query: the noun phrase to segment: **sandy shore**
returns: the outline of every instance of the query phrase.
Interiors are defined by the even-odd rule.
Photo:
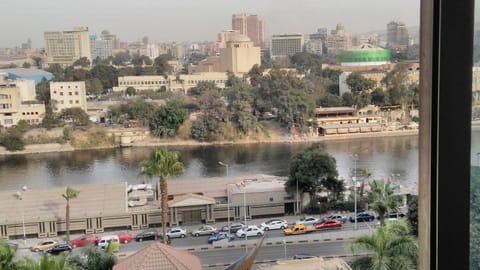
[[[266,139],[256,140],[248,139],[233,141],[201,142],[192,140],[166,139],[150,138],[146,140],[135,142],[129,146],[133,147],[169,146],[167,145],[183,146],[181,145],[190,146],[223,145],[242,144],[269,143],[293,143],[316,142],[339,140],[347,140],[367,138],[389,137],[406,136],[418,136],[418,130],[399,130],[397,131],[386,131],[371,133],[362,133],[339,135],[316,136],[300,137],[279,136]],[[17,155],[41,153],[64,152],[79,150],[104,149],[120,147],[119,146],[111,147],[98,147],[86,149],[77,149],[69,144],[38,144],[34,145],[26,145],[25,149],[21,151],[11,152],[0,146],[0,155]]]

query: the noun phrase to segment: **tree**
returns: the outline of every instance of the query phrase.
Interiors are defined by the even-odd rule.
[[[328,93],[327,93],[317,101],[317,105],[321,106],[322,107],[337,107],[342,106],[342,99],[340,96]]]
[[[130,96],[135,96],[136,92],[136,89],[133,87],[129,86],[125,91],[125,95]]]
[[[250,80],[250,85],[254,86],[253,87],[257,86],[260,82],[261,78],[263,75],[264,68],[263,67],[256,64],[250,69],[249,73],[248,71],[248,76]]]
[[[362,260],[365,265],[359,265],[355,262],[351,268],[361,270],[411,270],[416,269],[417,254],[418,248],[416,239],[410,235],[410,229],[407,223],[401,221],[388,223],[384,226],[380,226],[375,230],[373,231],[371,236],[362,236],[354,239],[350,246],[352,253],[355,254],[359,251],[365,251],[373,254],[367,257],[363,257]]]
[[[345,92],[342,96],[342,102],[343,106],[352,107],[355,103],[353,96],[350,92]]]
[[[90,66],[90,60],[86,57],[82,57],[78,59],[73,63],[73,66],[77,66],[86,67]]]
[[[89,245],[82,249],[83,258],[78,255],[72,258],[71,257],[72,264],[82,269],[89,270],[111,270],[117,261],[117,257],[111,253],[100,250],[93,245]]]
[[[197,86],[190,88],[187,93],[189,96],[193,96],[198,97],[202,95],[205,91],[211,90],[218,89],[215,84],[216,83],[210,82],[202,82],[204,81],[197,83]]]
[[[385,94],[382,88],[376,88],[371,94],[371,100],[372,104],[376,105],[377,106],[383,106],[385,103]]]
[[[93,79],[87,81],[87,93],[93,95],[97,96],[101,94],[102,94],[103,89],[103,85],[101,80],[97,78],[93,78]]]
[[[251,104],[253,103],[253,99],[250,87],[243,81],[239,80],[234,82],[231,87],[226,90],[226,96],[228,105],[227,107],[231,114],[231,118],[230,119],[237,131],[245,135],[246,135],[257,126],[257,122],[256,118],[253,114],[253,108]]]
[[[397,187],[388,182],[386,182],[383,180],[375,180],[369,183],[370,189],[368,195],[369,204],[371,209],[375,211],[379,215],[380,221],[380,225],[383,226],[385,225],[385,217],[388,212],[393,211],[397,211],[399,203],[399,197],[394,195],[395,190]]]
[[[84,110],[79,107],[75,107],[71,108],[67,108],[62,110],[59,115],[59,118],[65,121],[70,121],[76,126],[85,126],[89,124],[90,120],[88,115]]]
[[[183,164],[178,160],[178,156],[177,152],[168,151],[167,149],[154,149],[151,153],[149,160],[144,160],[142,163],[142,170],[141,175],[144,175],[149,178],[153,178],[154,176],[158,176],[160,185],[161,201],[162,223],[163,241],[166,245],[167,241],[167,237],[166,235],[167,227],[168,195],[167,185],[167,181],[169,177],[174,177],[183,171]]]
[[[407,194],[407,199],[408,211],[406,216],[409,222],[412,229],[412,233],[414,236],[418,236],[418,195]]]
[[[79,190],[76,190],[70,187],[67,187],[64,195],[63,193],[62,196],[66,201],[66,240],[69,241],[70,239],[70,200],[76,198],[80,192]]]
[[[480,167],[476,166],[471,166],[470,183],[471,188],[470,195],[470,231],[469,229],[470,237],[470,269],[477,269],[480,265]]]
[[[5,270],[12,270],[16,269],[14,260],[16,252],[16,248],[14,247],[9,246],[9,245],[2,241],[0,241],[0,269]]]
[[[23,68],[30,68],[31,66],[31,64],[27,62],[24,62],[22,65]]]
[[[155,58],[153,62],[153,66],[155,67],[157,75],[167,75],[172,71],[172,67],[168,64],[168,59],[166,55],[161,55],[156,58]]]
[[[177,133],[178,129],[188,116],[188,113],[186,109],[184,109],[181,103],[176,101],[168,101],[167,104],[156,109],[149,121],[150,130],[152,131],[153,135],[160,137],[174,137]]]
[[[289,165],[289,173],[286,185],[287,192],[292,193],[296,192],[297,181],[300,194],[308,192],[313,200],[316,188],[322,184],[322,181],[331,181],[327,179],[336,179],[338,175],[335,158],[323,151],[322,147],[317,142],[297,153],[291,158]]]
[[[40,261],[37,261],[30,258],[27,258],[17,263],[17,268],[15,269],[22,270],[74,270],[78,269],[75,264],[70,262],[69,253],[62,253],[56,256],[52,256],[49,254],[43,254],[40,259]]]
[[[372,89],[375,85],[375,81],[374,80],[365,78],[361,73],[357,72],[352,72],[351,74],[347,76],[346,82],[349,87],[352,91],[354,93],[365,91]]]

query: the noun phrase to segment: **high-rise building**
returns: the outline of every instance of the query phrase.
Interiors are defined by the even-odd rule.
[[[54,31],[44,32],[45,46],[46,56],[47,54],[46,63],[51,64],[55,63],[65,65],[70,65],[80,58],[85,57],[91,61],[91,55],[89,33],[88,27],[77,27],[70,31]]]
[[[117,50],[115,49],[120,49],[120,41],[117,37],[116,35],[112,34],[107,30],[103,30],[101,33],[100,38],[102,40],[110,40],[112,44],[112,49]]]
[[[316,41],[320,40],[322,44],[322,54],[327,54],[327,40],[328,32],[327,28],[318,28],[316,33],[312,34],[309,35],[309,39],[315,43],[316,43]]]
[[[217,38],[216,48],[218,53],[220,48],[226,48],[226,42],[230,40],[232,36],[238,35],[241,33],[237,30],[223,30],[222,32],[218,33]]]
[[[254,46],[263,48],[265,44],[264,43],[264,36],[265,28],[263,19],[257,15],[248,15],[243,13],[241,14],[236,14],[232,15],[232,29],[238,31],[242,35],[248,36],[253,42]]]
[[[387,24],[387,45],[390,47],[407,47],[409,43],[409,36],[408,31],[404,23],[402,22],[398,22],[392,21]]]
[[[277,35],[273,35],[271,39],[270,55],[273,59],[279,57],[290,56],[303,51],[304,39],[302,34],[279,34]]]
[[[341,53],[343,51],[351,48],[352,44],[348,33],[345,29],[344,25],[340,23],[337,25],[335,30],[331,30],[331,32],[329,36],[328,34],[327,41],[327,51],[328,55],[337,55]]]
[[[91,59],[94,60],[98,58],[99,58],[103,60],[107,59],[110,56],[112,56],[112,41],[110,40],[106,40],[98,39],[96,35],[90,35],[90,41]]]

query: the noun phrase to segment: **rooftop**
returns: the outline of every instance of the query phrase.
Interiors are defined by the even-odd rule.
[[[23,77],[34,76],[40,76],[38,75],[47,76],[53,76],[51,73],[43,70],[31,68],[12,68],[8,69],[0,69],[0,73],[7,73],[12,74]]]

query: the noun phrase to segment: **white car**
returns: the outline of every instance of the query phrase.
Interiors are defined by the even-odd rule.
[[[174,227],[169,229],[168,230],[166,234],[168,238],[184,238],[187,234],[187,230],[179,227]]]
[[[256,236],[262,236],[264,235],[264,231],[262,229],[255,225],[250,225],[245,229],[241,229],[236,232],[236,236],[240,238],[241,237],[245,237],[245,234],[247,237]]]
[[[272,230],[280,229],[282,230],[288,227],[288,223],[286,220],[280,219],[272,219],[265,222],[260,225],[261,229],[265,231]]]
[[[318,218],[311,216],[307,216],[301,219],[296,221],[295,223],[296,225],[301,224],[303,224],[307,226],[311,226],[320,221]]]

